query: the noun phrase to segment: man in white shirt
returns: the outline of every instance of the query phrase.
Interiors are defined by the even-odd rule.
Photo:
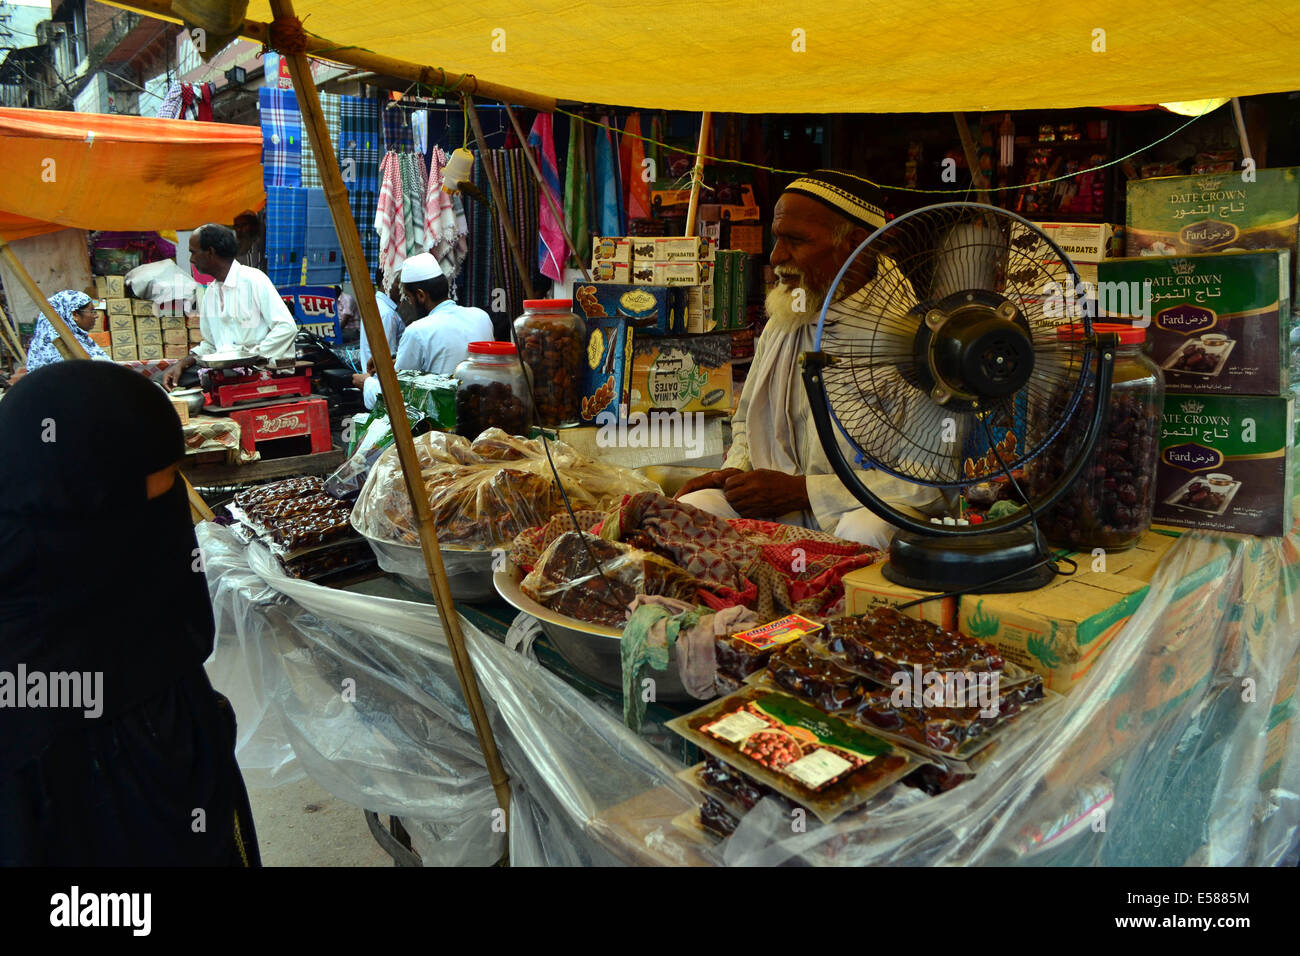
[[[182,372],[196,363],[198,357],[216,352],[241,352],[255,354],[272,361],[294,357],[298,327],[271,280],[262,271],[236,262],[238,243],[234,231],[223,225],[207,224],[192,232],[189,242],[191,262],[198,271],[214,276],[214,280],[205,290],[200,311],[201,342],[184,358],[168,368],[162,381],[169,390],[176,385]]]
[[[405,260],[400,275],[403,297],[415,305],[425,316],[408,326],[402,333],[394,363],[397,370],[415,370],[450,375],[467,356],[469,342],[495,340],[491,318],[481,309],[459,306],[449,298],[449,283],[436,259],[430,253],[421,253]],[[380,392],[377,377],[368,374],[360,381],[367,406],[372,408]]]
[[[779,280],[765,301],[769,321],[760,338],[733,421],[733,443],[723,468],[692,479],[676,495],[684,501],[725,518],[758,518],[803,526],[876,547],[886,547],[895,529],[862,505],[834,474],[815,429],[797,358],[804,352],[812,351],[818,315],[837,273],[860,243],[886,222],[875,187],[857,177],[833,171],[818,171],[793,182],[777,202],[772,229],[774,246],[770,259]],[[912,484],[875,470],[858,472],[871,491],[892,504],[922,512],[944,504],[938,489]],[[836,302],[864,294],[872,283],[887,282],[897,295],[910,295],[910,284],[883,255],[872,275],[847,275]],[[827,322],[836,321],[837,304],[832,304]],[[840,450],[850,452],[843,439]]]
[[[380,291],[379,280],[377,276],[375,297],[384,331],[389,354],[394,356],[398,353],[401,337],[405,329],[405,324],[400,315],[394,296],[400,296],[400,280],[397,276],[387,291]],[[374,364],[364,324],[362,322],[360,332],[360,364],[364,371],[353,376],[353,384],[361,388],[366,396],[366,408],[373,408],[378,392],[376,383],[366,390],[365,383],[366,377],[374,375]]]

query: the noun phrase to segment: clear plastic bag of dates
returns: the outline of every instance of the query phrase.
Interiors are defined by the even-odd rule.
[[[521,530],[545,523],[564,506],[542,439],[523,439],[494,428],[485,431],[472,442],[462,436],[434,431],[414,439],[421,473],[440,544],[480,550],[508,547]],[[417,523],[395,448],[388,448],[376,462],[353,508],[352,523],[364,536],[386,542],[419,546]],[[550,454],[573,509],[606,511],[627,494],[660,490],[652,481],[634,472],[588,459],[563,442],[551,440]]]
[[[581,378],[584,354],[587,344],[586,324],[572,311],[572,299],[524,300],[525,313],[514,321],[514,331],[521,358],[532,372],[537,419],[540,425],[547,427],[578,424],[580,420]]]
[[[1090,459],[1056,503],[1039,517],[1042,529],[1050,544],[1078,551],[1098,548],[1113,551],[1131,548],[1150,527],[1155,500],[1155,478],[1164,390],[1163,373],[1144,352],[1145,329],[1121,324],[1096,324],[1094,330],[1119,335],[1108,409]],[[1042,494],[1052,487],[1079,456],[1096,403],[1095,373],[1089,369],[1087,389],[1071,421],[1052,443],[1026,467],[1027,491],[1032,495]],[[1082,335],[1082,326],[1068,325],[1057,330],[1060,336]],[[1030,422],[1030,444],[1042,439],[1034,431],[1044,422]],[[1056,402],[1064,403],[1069,396],[1055,396],[1049,419],[1055,416]]]

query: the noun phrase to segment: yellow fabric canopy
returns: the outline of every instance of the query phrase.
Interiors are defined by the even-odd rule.
[[[295,11],[309,32],[336,42],[562,99],[648,108],[750,112],[892,112],[1051,108],[1166,102],[1300,89],[1300,2],[1293,0],[1094,0],[1073,3],[1042,0],[810,0],[776,3],[765,0],[632,0],[475,0],[471,3],[430,3],[425,0],[296,0]],[[246,17],[260,22],[272,19],[268,0],[251,0]]]
[[[244,209],[258,210],[265,204],[259,128],[214,123],[22,109],[0,108],[0,150],[5,174],[0,177],[0,236],[12,240],[65,228],[125,230],[189,229],[209,221],[229,222]]]

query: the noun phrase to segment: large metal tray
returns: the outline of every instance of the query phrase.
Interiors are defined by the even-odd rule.
[[[491,598],[495,593],[492,568],[495,552],[451,547],[440,548],[453,600],[473,602]],[[425,567],[422,548],[370,537],[352,521],[352,526],[369,544],[381,568],[400,577],[419,591],[433,596]]]
[[[608,686],[622,689],[621,630],[588,623],[555,612],[537,603],[523,593],[519,586],[523,572],[508,560],[505,569],[495,572],[492,579],[498,593],[508,604],[538,620],[557,651],[569,664],[584,674]],[[656,701],[688,702],[697,700],[686,691],[678,675],[674,649],[670,654],[668,670],[662,672],[649,670],[642,676],[654,679]]]

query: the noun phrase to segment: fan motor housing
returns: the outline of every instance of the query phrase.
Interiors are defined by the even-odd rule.
[[[917,365],[929,371],[931,397],[938,403],[977,408],[983,403],[1012,395],[1028,382],[1034,367],[1032,340],[1027,321],[1015,305],[996,293],[980,289],[953,294],[920,310],[923,317],[916,338]]]

